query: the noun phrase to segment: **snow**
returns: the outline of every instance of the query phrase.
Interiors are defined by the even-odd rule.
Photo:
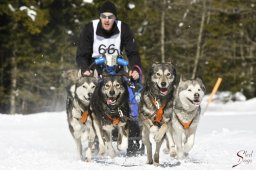
[[[179,27],[183,27],[184,25],[184,23],[182,21],[180,24],[179,22]]]
[[[26,11],[28,16],[29,16],[34,22],[37,14],[37,12],[35,11],[35,7],[34,6],[30,6],[30,8],[26,6],[22,6],[19,8],[21,11],[25,10]]]
[[[15,9],[12,5],[13,4],[8,4],[9,9],[13,12],[17,11]]]
[[[128,8],[132,10],[133,9],[135,8],[135,4],[130,2],[128,4]]]
[[[83,4],[88,3],[93,3],[93,0],[83,0]]]
[[[29,115],[10,115],[0,114],[0,170],[74,170],[97,169],[112,170],[116,168],[119,170],[126,169],[136,169],[154,170],[168,168],[175,170],[205,170],[226,170],[230,169],[239,170],[249,170],[256,169],[256,129],[255,125],[256,115],[256,98],[247,101],[231,102],[224,104],[216,102],[210,104],[204,114],[201,118],[196,136],[195,144],[187,159],[180,161],[174,159],[163,153],[160,153],[160,166],[146,165],[146,155],[135,157],[130,157],[118,156],[113,159],[106,157],[104,158],[94,157],[92,162],[88,163],[79,160],[75,144],[69,131],[65,111],[61,112],[48,112]],[[206,103],[202,103],[202,110],[204,110]],[[232,165],[240,164],[233,168]],[[161,151],[165,145],[163,144]]]

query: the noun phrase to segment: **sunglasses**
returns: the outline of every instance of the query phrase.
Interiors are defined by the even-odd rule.
[[[106,18],[110,19],[114,19],[115,17],[115,15],[111,15],[107,16],[103,14],[100,14],[100,18],[104,19],[108,19]]]

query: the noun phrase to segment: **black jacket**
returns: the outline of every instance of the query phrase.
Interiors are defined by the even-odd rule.
[[[92,22],[89,22],[83,29],[80,35],[77,51],[76,60],[78,66],[82,71],[83,72],[88,69],[91,64],[93,61],[92,55],[93,51],[93,47],[94,35],[93,26]],[[139,65],[137,66],[141,67],[141,63],[140,58],[137,47],[134,37],[133,33],[127,24],[121,22],[121,50],[122,52],[124,48],[129,61],[129,68],[133,68],[134,65]],[[110,32],[106,32],[102,27],[100,21],[97,27],[96,34],[105,38],[108,38],[120,32],[118,28],[116,23],[115,22],[112,29]]]

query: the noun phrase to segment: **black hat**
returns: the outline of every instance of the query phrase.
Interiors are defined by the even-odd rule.
[[[106,12],[110,12],[114,14],[116,17],[117,15],[117,13],[115,5],[109,1],[106,1],[101,7],[99,12],[101,13],[99,14]]]

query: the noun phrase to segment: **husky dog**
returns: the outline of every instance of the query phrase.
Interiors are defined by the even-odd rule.
[[[69,88],[66,106],[67,112],[67,116],[69,127],[69,129],[76,143],[80,158],[83,160],[91,161],[91,150],[93,146],[95,135],[92,125],[92,121],[88,111],[89,111],[89,107],[90,99],[96,86],[97,82],[97,73],[95,70],[95,74],[94,77],[81,77],[77,79],[76,83]],[[85,136],[88,141],[86,148],[86,152],[84,156],[83,149],[81,139],[82,136]]]
[[[154,163],[157,167],[159,164],[159,151],[162,143],[164,139],[165,134],[167,130],[167,124],[171,117],[172,110],[173,94],[175,86],[176,72],[174,66],[170,63],[163,63],[159,64],[153,64],[148,77],[145,83],[145,88],[142,94],[142,99],[140,105],[140,121],[142,124],[142,143],[146,146],[147,152],[147,164],[152,164]],[[156,143],[156,151],[155,149],[154,160],[152,157],[152,142]],[[153,142],[150,138],[151,133],[155,137]]]
[[[188,155],[189,152],[193,146],[195,137],[196,130],[199,122],[200,112],[200,104],[205,93],[205,88],[203,83],[201,79],[197,78],[192,80],[184,80],[183,81],[181,77],[179,84],[175,93],[174,105],[172,117],[170,124],[171,129],[167,132],[167,136],[169,143],[169,147],[171,156],[176,156],[176,158],[181,159]]]
[[[107,76],[102,78],[102,80],[97,86],[93,94],[90,108],[92,113],[93,120],[93,124],[98,138],[99,144],[99,154],[102,155],[105,153],[105,145],[109,155],[113,158],[116,154],[112,144],[113,139],[112,138],[112,131],[116,128],[118,129],[117,150],[126,150],[128,146],[128,130],[126,124],[129,118],[130,109],[128,99],[128,91],[127,86],[125,82],[121,76]]]

